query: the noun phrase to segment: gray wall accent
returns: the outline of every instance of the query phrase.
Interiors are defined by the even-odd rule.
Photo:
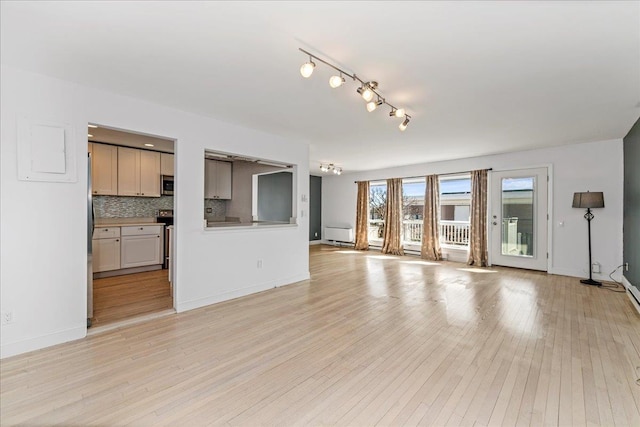
[[[226,210],[226,216],[239,218],[240,222],[247,223],[252,221],[252,178],[254,174],[269,172],[283,169],[282,168],[243,161],[234,161],[232,171],[232,199],[227,201]]]
[[[322,177],[318,176],[310,176],[309,205],[309,241],[320,240],[322,235],[321,230],[321,206],[322,184]]]
[[[292,215],[292,208],[293,174],[288,172],[281,172],[258,176],[258,220],[263,221],[278,221],[289,222]]]
[[[623,262],[629,263],[629,271],[623,271],[624,276],[632,286],[640,289],[640,118],[623,139],[624,167],[624,184],[623,239]]]
[[[226,216],[227,209],[227,205],[228,201],[224,200],[212,199],[205,199],[204,206],[204,218],[210,221],[224,221]],[[206,209],[211,208],[212,212],[208,213]]]
[[[93,196],[93,200],[96,218],[106,218],[157,217],[156,213],[158,209],[173,209],[173,196],[149,197],[102,196]]]

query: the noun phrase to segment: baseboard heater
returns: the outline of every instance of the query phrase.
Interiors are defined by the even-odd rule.
[[[325,240],[341,242],[353,242],[353,228],[331,227],[325,227]]]

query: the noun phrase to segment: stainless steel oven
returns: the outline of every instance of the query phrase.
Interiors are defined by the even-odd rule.
[[[163,175],[161,176],[162,182],[161,180],[162,190],[162,195],[173,195],[174,193],[174,177],[172,176],[167,175]]]

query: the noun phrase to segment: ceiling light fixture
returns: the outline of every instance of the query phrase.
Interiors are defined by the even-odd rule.
[[[372,101],[368,102],[366,107],[369,112],[372,112],[377,109],[378,106],[382,105],[384,101],[379,98],[378,99],[377,101]]]
[[[338,167],[333,164],[326,164],[322,163],[321,162],[320,167],[321,172],[326,172],[324,173],[332,172],[337,175],[341,175],[342,171],[342,167]]]
[[[88,127],[91,128],[98,128],[98,126],[93,124],[88,124]]]
[[[149,147],[154,147],[154,144],[146,143],[145,142],[144,146]]]
[[[355,82],[359,82],[360,86],[356,90],[367,103],[367,111],[372,112],[379,106],[385,104],[391,107],[390,117],[406,118],[399,126],[400,130],[405,130],[411,116],[407,114],[404,108],[398,108],[388,102],[378,91],[378,83],[375,81],[365,81],[359,78],[355,73],[351,74],[299,47],[300,51],[309,56],[309,61],[301,66],[300,71],[303,77],[309,78],[313,72],[315,67],[314,59],[325,64],[340,73],[340,75],[335,75],[329,78],[329,84],[331,88],[337,88],[343,85],[345,81],[344,75],[350,78]],[[327,165],[321,164],[321,169],[324,173],[332,169],[334,173],[341,174],[342,168],[333,168],[333,165]],[[327,166],[328,170],[322,170],[323,166]],[[377,96],[377,101],[372,100]]]
[[[91,138],[95,135],[89,134],[88,133],[88,137]]]
[[[405,131],[408,125],[410,120],[408,116],[405,116],[405,119],[399,126],[400,131]]]
[[[301,66],[300,71],[301,75],[305,78],[309,78],[312,74],[314,70],[315,66],[315,64],[312,60],[311,56],[310,54],[309,62],[305,63]]]
[[[342,73],[340,73],[340,76],[335,75],[330,78],[329,80],[329,84],[331,88],[337,88],[341,86],[345,83],[345,80],[343,76],[342,78]]]

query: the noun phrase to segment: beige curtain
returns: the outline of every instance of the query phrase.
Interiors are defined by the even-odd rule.
[[[487,266],[488,262],[487,233],[487,170],[476,170],[471,172],[470,237],[468,265]]]
[[[357,199],[356,228],[355,243],[354,248],[357,250],[369,250],[368,235],[368,223],[369,197],[370,187],[368,181],[361,181],[357,182],[358,188]]]
[[[421,251],[421,257],[424,259],[437,261],[442,259],[442,253],[439,238],[439,226],[438,222],[439,214],[439,181],[437,175],[431,175],[426,177],[426,184],[424,204],[422,240]]]
[[[397,255],[404,255],[401,239],[402,215],[402,178],[387,179],[387,195],[385,219],[384,239],[383,242],[382,253]]]

